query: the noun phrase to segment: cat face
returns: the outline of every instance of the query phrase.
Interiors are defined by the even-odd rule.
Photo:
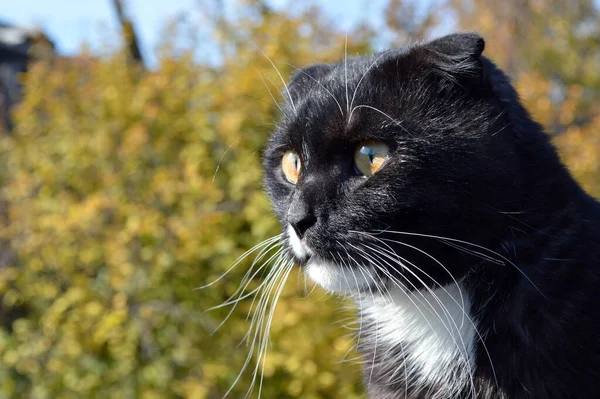
[[[349,58],[337,64],[312,66],[295,74],[285,92],[284,115],[268,144],[265,156],[265,179],[267,190],[281,224],[290,255],[314,281],[331,291],[374,291],[393,281],[402,283],[407,290],[458,279],[476,262],[457,247],[463,241],[489,247],[500,246],[505,234],[500,214],[517,209],[523,192],[523,163],[517,136],[505,111],[502,95],[514,95],[512,89],[493,87],[488,74],[499,72],[481,54],[485,43],[478,35],[466,33],[447,36],[429,43],[364,57]]]

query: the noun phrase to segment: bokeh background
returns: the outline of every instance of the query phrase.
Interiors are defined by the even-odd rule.
[[[261,152],[278,116],[277,105],[283,85],[269,58],[287,80],[297,67],[342,59],[346,45],[348,55],[377,51],[458,30],[478,30],[487,40],[485,54],[508,72],[530,111],[547,129],[574,175],[593,195],[600,196],[600,2],[589,0],[439,0],[421,1],[395,0],[310,2],[246,0],[113,1],[22,0],[0,8],[0,361],[0,398],[222,398],[244,366],[249,347],[240,344],[249,327],[248,311],[252,315],[252,296],[240,301],[228,321],[215,334],[210,334],[228,314],[229,306],[209,312],[236,291],[253,258],[249,257],[219,281],[205,289],[193,290],[218,278],[243,252],[280,231],[261,186]],[[304,278],[293,270],[273,316],[270,348],[264,366],[263,398],[363,398],[352,334],[352,312],[344,302],[304,285]],[[256,355],[228,396],[243,399],[251,384]],[[260,273],[249,285],[246,293],[262,282]]]

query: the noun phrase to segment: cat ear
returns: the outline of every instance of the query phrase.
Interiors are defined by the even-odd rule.
[[[485,46],[485,41],[480,35],[474,32],[465,32],[447,35],[415,48],[415,53],[430,67],[437,71],[443,76],[452,80],[461,80],[465,78],[475,78],[483,76],[483,66],[481,60],[481,56]]]

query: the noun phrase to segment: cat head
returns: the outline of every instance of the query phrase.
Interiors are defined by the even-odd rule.
[[[404,283],[407,289],[458,279],[478,261],[459,249],[461,241],[497,249],[509,233],[503,221],[507,212],[519,211],[536,176],[531,167],[532,161],[556,163],[554,153],[541,129],[520,105],[516,94],[504,74],[483,56],[484,40],[475,33],[452,34],[427,43],[392,50],[369,56],[347,58],[336,64],[319,64],[297,71],[284,91],[283,116],[268,144],[265,154],[265,184],[276,213],[281,222],[290,256],[319,284],[331,291],[356,291],[379,288],[392,281]]]

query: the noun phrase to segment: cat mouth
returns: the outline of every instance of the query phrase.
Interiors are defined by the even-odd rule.
[[[298,236],[292,227],[288,225],[288,240],[293,258],[296,263],[303,268],[305,272],[311,280],[327,291],[337,293],[356,293],[371,289],[378,286],[377,281],[381,282],[381,277],[378,277],[376,272],[372,266],[368,265],[356,265],[356,267],[348,265],[342,265],[331,260],[325,259],[317,254],[304,242]]]
[[[288,225],[287,234],[288,232],[288,240],[292,255],[297,264],[301,266],[305,266],[308,262],[315,254],[313,250],[312,250],[300,239],[291,225]]]

